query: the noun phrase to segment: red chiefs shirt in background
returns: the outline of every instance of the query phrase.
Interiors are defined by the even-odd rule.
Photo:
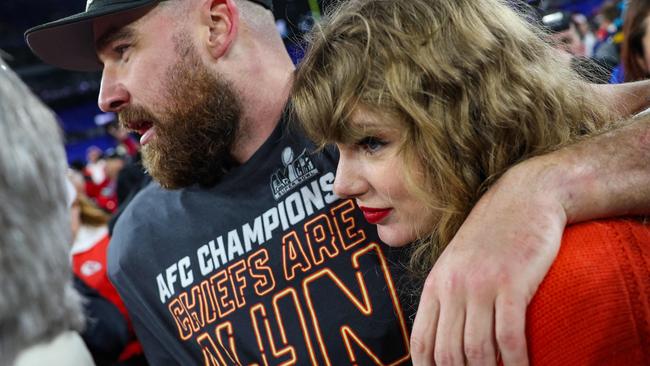
[[[106,272],[107,252],[110,239],[107,227],[103,226],[95,227],[82,225],[78,231],[72,251],[72,263],[74,274],[90,287],[96,290],[99,294],[117,307],[122,315],[127,319],[131,339],[120,356],[120,360],[125,360],[135,355],[143,354],[142,348],[138,341],[134,339],[134,333],[128,312],[118,293],[109,280]]]

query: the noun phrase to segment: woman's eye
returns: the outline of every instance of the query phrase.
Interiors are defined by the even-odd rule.
[[[365,150],[370,153],[372,153],[376,152],[387,144],[386,142],[380,139],[375,137],[370,136],[364,138],[357,143],[357,144]]]

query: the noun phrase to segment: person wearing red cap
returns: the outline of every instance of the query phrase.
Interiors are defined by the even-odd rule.
[[[380,246],[376,231],[366,224],[351,199],[340,200],[332,191],[338,153],[331,148],[319,153],[291,121],[287,103],[294,67],[275,28],[270,0],[179,0],[159,1],[97,0],[89,2],[85,12],[28,30],[25,37],[33,51],[47,63],[75,70],[103,70],[99,103],[101,110],[117,113],[122,124],[141,133],[144,165],[155,181],[136,196],[119,218],[109,249],[109,275],[128,308],[148,360],[155,365],[198,364],[218,365],[259,363],[308,364],[405,364],[410,363],[409,314],[416,306],[400,293],[408,280],[399,264],[405,253]],[[528,237],[543,238],[549,228],[561,231],[565,223],[561,203],[581,206],[582,220],[590,215],[615,214],[637,204],[647,205],[645,190],[624,203],[592,207],[592,190],[574,203],[573,186],[534,180],[532,174],[525,187],[536,193],[529,206],[531,211],[546,209],[550,220],[527,226]],[[602,183],[613,169],[620,175],[637,167],[643,143],[628,143],[619,163],[597,176],[585,176],[602,152],[599,143],[586,144],[579,163],[565,159],[557,162],[569,181]],[[518,217],[500,204],[485,203],[488,214],[462,232],[476,233],[495,215],[511,226],[493,231],[489,241],[507,238],[510,229],[523,227]],[[537,285],[534,279],[549,269],[541,264],[508,288],[495,286],[496,292],[517,289],[514,295],[520,304],[512,314],[523,322],[526,303],[519,294]],[[643,98],[624,98],[639,86],[627,86],[604,90],[613,104],[622,101],[620,113],[630,113],[645,105]],[[511,264],[503,253],[523,250],[518,241],[505,240],[488,260],[506,264],[505,273],[513,277],[527,263]],[[648,176],[605,188],[618,198],[630,187],[648,186]],[[455,254],[442,267],[457,271],[472,254]],[[540,174],[550,167],[531,162],[520,170]],[[467,247],[457,253],[473,253],[474,239],[452,247]],[[425,290],[422,299],[437,299],[438,293]],[[530,245],[554,245],[541,238]],[[420,324],[435,314],[418,315]],[[538,186],[547,193],[542,201]],[[497,330],[509,325],[496,323]]]

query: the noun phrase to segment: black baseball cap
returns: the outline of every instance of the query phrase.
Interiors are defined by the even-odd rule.
[[[93,71],[100,70],[102,66],[96,55],[93,30],[93,22],[99,19],[116,27],[124,26],[138,19],[158,4],[162,0],[87,0],[85,11],[65,18],[31,28],[25,32],[25,40],[33,52],[46,63],[65,69],[80,71]],[[273,10],[272,0],[248,0],[259,4],[270,10]]]

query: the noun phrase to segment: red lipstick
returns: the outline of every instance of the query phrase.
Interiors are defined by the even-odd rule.
[[[388,216],[392,210],[391,208],[371,208],[367,207],[359,206],[365,218],[369,223],[374,224],[378,224]]]

